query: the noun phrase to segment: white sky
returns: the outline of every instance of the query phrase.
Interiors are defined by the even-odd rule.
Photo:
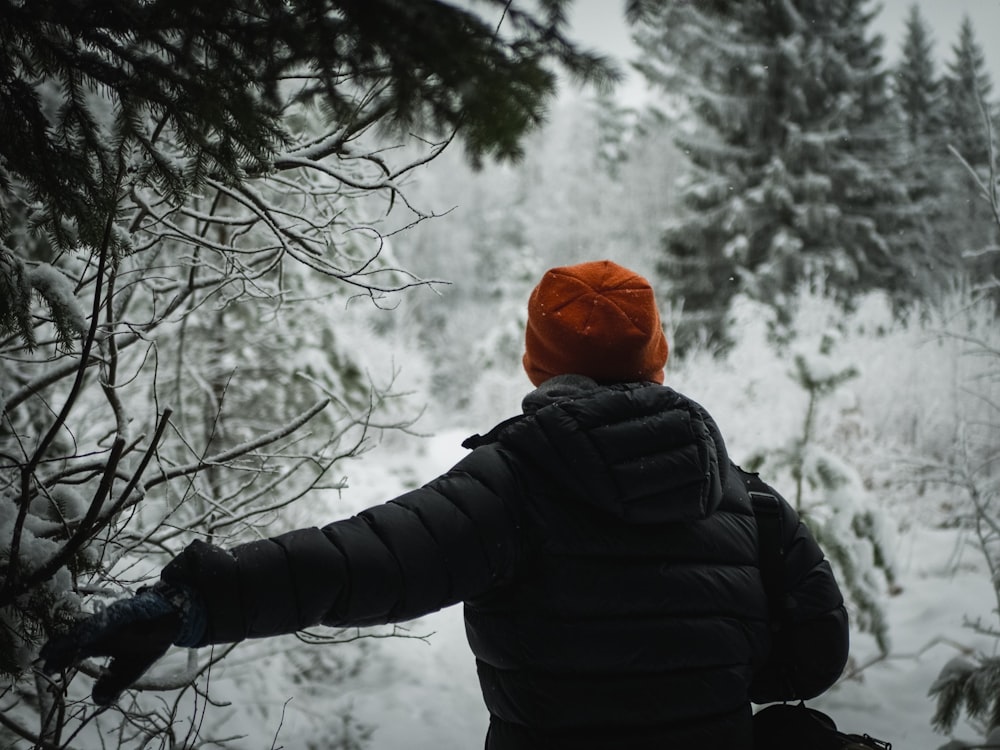
[[[994,43],[1000,29],[1000,0],[917,0],[922,14],[932,32],[939,61],[939,73],[945,60],[950,59],[952,46],[956,43],[961,22],[966,14],[972,19],[979,44],[983,48],[994,85],[994,93],[1000,93],[1000,46]],[[624,20],[624,0],[575,0],[571,14],[573,21],[573,36],[586,47],[612,55],[620,60],[622,68],[628,73],[627,62],[637,54],[631,42],[629,30]],[[872,30],[885,38],[883,53],[886,61],[891,63],[898,58],[905,19],[914,0],[881,0],[882,10],[873,23]],[[641,96],[642,86],[633,73],[624,87],[623,97],[627,102]]]

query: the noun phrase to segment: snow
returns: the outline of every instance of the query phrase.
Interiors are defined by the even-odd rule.
[[[947,662],[940,672],[938,677],[932,685],[931,690],[937,689],[950,682],[956,679],[961,679],[974,671],[976,667],[973,663],[963,656],[956,656]]]
[[[46,262],[29,268],[28,278],[32,287],[43,297],[53,310],[60,312],[62,317],[70,321],[75,328],[82,333],[86,328],[86,316],[82,307],[75,294],[72,283],[58,270]]]
[[[856,677],[844,680],[830,692],[811,703],[831,714],[842,728],[856,732],[861,730],[901,748],[932,749],[946,743],[929,725],[935,702],[927,694],[945,665],[952,669],[959,649],[991,651],[995,644],[962,626],[963,615],[988,615],[993,595],[982,563],[963,542],[960,532],[949,529],[914,529],[899,537],[897,553],[900,563],[898,582],[903,592],[888,601],[889,628],[893,643],[893,655],[861,671]],[[852,662],[862,665],[878,656],[874,645],[866,640],[855,640],[852,647]],[[974,729],[960,725],[955,734],[968,738],[978,737]]]
[[[744,257],[749,247],[749,239],[743,234],[736,234],[732,239],[727,242],[723,248],[723,256],[727,258],[740,257]]]
[[[33,499],[30,506],[31,514],[41,520],[56,522],[56,528],[61,528],[63,523],[81,519],[90,505],[76,488],[65,485],[57,485],[47,490],[46,494],[40,494]]]

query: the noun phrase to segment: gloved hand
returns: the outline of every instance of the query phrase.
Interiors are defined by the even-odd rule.
[[[40,656],[43,661],[42,670],[48,674],[66,669],[89,657],[107,656],[112,658],[102,675],[95,681],[92,692],[93,701],[100,706],[108,706],[130,685],[136,681],[177,639],[183,624],[182,610],[169,590],[159,584],[139,591],[136,596],[115,602],[105,609],[78,623],[63,635],[54,637],[42,647]]]

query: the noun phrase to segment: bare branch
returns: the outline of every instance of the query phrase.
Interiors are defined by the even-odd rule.
[[[34,743],[34,747],[43,750],[72,750],[71,746],[61,743],[55,744],[37,735],[8,716],[4,713],[0,711],[0,725],[22,738],[30,742]]]
[[[0,603],[9,602],[15,597],[14,592],[23,590],[19,579],[21,566],[20,547],[29,507],[30,487],[35,471],[58,433],[62,430],[66,420],[74,405],[82,387],[89,353],[96,338],[102,301],[102,287],[99,283],[94,292],[90,327],[85,337],[82,352],[74,381],[61,409],[45,434],[34,449],[34,453],[21,469],[21,492],[18,511],[11,537],[7,571],[3,586],[0,590]],[[99,254],[98,269],[98,278],[102,278],[110,252],[111,231],[113,224],[113,216],[106,219],[104,242]]]
[[[195,463],[175,468],[164,472],[145,484],[146,491],[154,486],[178,477],[192,474],[209,466],[221,465],[233,459],[247,454],[258,448],[285,437],[298,429],[326,407],[330,399],[324,399],[314,405],[294,420],[262,436]]]

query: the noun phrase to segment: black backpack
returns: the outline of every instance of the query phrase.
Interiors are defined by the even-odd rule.
[[[891,744],[868,736],[840,732],[832,718],[800,702],[768,705],[753,716],[754,750],[891,750]],[[780,638],[783,627],[781,603],[784,599],[783,582],[783,556],[780,501],[757,476],[745,474],[758,530],[758,561],[769,606],[773,637]]]

